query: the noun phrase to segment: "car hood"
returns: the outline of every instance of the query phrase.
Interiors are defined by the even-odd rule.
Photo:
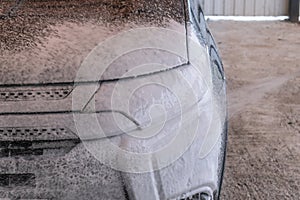
[[[0,84],[4,85],[19,84],[74,82],[83,63],[93,62],[101,65],[103,59],[110,57],[111,62],[104,66],[105,70],[96,79],[101,80],[110,80],[127,77],[126,72],[139,66],[151,63],[158,63],[162,66],[154,68],[150,65],[135,75],[142,75],[159,71],[187,63],[187,53],[175,54],[158,45],[143,45],[125,48],[127,50],[117,55],[114,50],[130,44],[136,44],[141,39],[146,37],[144,33],[150,33],[146,30],[156,28],[160,30],[166,29],[175,31],[174,33],[181,34],[166,41],[172,49],[177,48],[186,49],[185,37],[186,33],[183,6],[182,1],[162,0],[149,1],[145,0],[127,0],[117,1],[105,0],[93,1],[93,3],[79,3],[75,0],[71,3],[64,2],[59,5],[54,2],[46,2],[48,6],[26,2],[19,10],[16,17],[12,19],[5,19],[0,22],[3,29],[0,34],[0,58],[1,74]],[[148,34],[148,44],[163,44],[166,35],[158,35]],[[139,34],[132,38],[123,35],[137,29],[142,30]],[[100,48],[108,50],[106,54],[96,54]],[[86,9],[87,5],[90,10],[87,14]]]

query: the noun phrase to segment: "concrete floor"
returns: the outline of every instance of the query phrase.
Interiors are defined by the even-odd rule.
[[[228,150],[224,185],[222,193],[222,199],[295,199],[299,199],[300,193],[300,41],[300,25],[286,22],[240,22],[216,21],[209,23],[219,47],[227,74],[230,123]]]

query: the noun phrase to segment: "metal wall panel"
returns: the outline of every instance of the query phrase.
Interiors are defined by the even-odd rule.
[[[255,10],[253,14],[253,16],[264,16],[265,14],[264,9],[265,5],[265,1],[267,0],[255,0]]]
[[[216,15],[213,8],[214,8],[214,5],[215,1],[218,1],[216,0],[204,0],[203,6],[203,10],[208,13],[213,13],[211,14]]]
[[[197,0],[200,1],[203,9],[206,15],[237,16],[279,16],[288,15],[288,8],[289,0]]]
[[[255,0],[245,0],[245,8],[248,8],[243,10],[245,10],[245,12],[243,14],[247,16],[252,15],[255,13],[255,7],[256,3],[255,5]]]
[[[215,2],[214,9],[215,14],[216,12],[216,15],[222,15],[220,14],[224,13],[224,0],[220,0],[217,2]]]
[[[225,0],[225,7],[223,15],[226,15],[231,16],[235,14],[235,0]]]

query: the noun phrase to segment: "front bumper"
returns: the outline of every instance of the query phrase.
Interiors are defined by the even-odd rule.
[[[64,112],[63,106],[71,106],[71,96],[66,95],[63,99],[45,99],[39,100],[34,104],[30,101],[4,101],[0,118],[3,130],[9,135],[0,139],[8,141],[9,136],[13,137],[16,145],[1,145],[3,152],[9,151],[20,152],[25,149],[28,154],[1,154],[0,165],[0,198],[17,199],[97,199],[145,199],[184,199],[192,196],[196,197],[201,194],[212,198],[218,193],[221,176],[224,147],[223,135],[226,134],[224,113],[220,112],[223,107],[216,102],[211,105],[216,109],[220,124],[218,126],[217,139],[208,152],[202,154],[201,149],[206,143],[208,135],[204,134],[203,127],[212,128],[204,123],[196,128],[195,138],[180,156],[174,162],[156,170],[142,173],[122,172],[111,168],[98,161],[93,153],[87,147],[87,142],[95,144],[95,140],[82,143],[73,120],[73,112]],[[174,69],[188,77],[196,91],[201,84],[189,66]],[[102,94],[95,98],[96,105],[108,105]],[[109,139],[120,141],[122,136],[116,131],[109,133]],[[109,82],[105,87],[101,87],[100,91],[109,91],[115,83]],[[115,124],[106,124],[105,130],[115,130]],[[98,138],[96,143],[99,147],[105,139]],[[60,136],[57,131],[64,127],[64,133]],[[45,112],[37,111],[44,105],[48,106],[44,108]],[[40,135],[38,137],[30,138],[31,133]],[[130,127],[135,124],[126,119]],[[22,112],[16,112],[25,105]],[[193,127],[193,120],[187,126]],[[8,110],[17,110],[9,114]],[[103,122],[107,122],[107,118],[103,117]],[[205,93],[198,92],[198,97]],[[44,89],[52,91],[51,87]],[[105,113],[99,113],[99,118]],[[201,101],[194,106],[198,107]],[[207,116],[203,115],[204,122]],[[29,139],[24,140],[29,134]],[[187,134],[190,129],[186,128]],[[36,91],[36,88],[30,89]],[[15,140],[18,135],[19,139]],[[19,90],[15,88],[11,90]],[[61,98],[58,94],[57,98]]]

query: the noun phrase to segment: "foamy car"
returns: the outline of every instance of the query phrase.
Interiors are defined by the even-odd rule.
[[[78,0],[66,1],[27,1],[14,17],[2,19],[3,31],[1,55],[0,115],[0,199],[44,199],[117,200],[193,199],[219,199],[223,176],[227,138],[226,87],[224,72],[215,42],[207,26],[198,0],[126,0],[122,1],[102,0],[94,0],[83,2]]]

